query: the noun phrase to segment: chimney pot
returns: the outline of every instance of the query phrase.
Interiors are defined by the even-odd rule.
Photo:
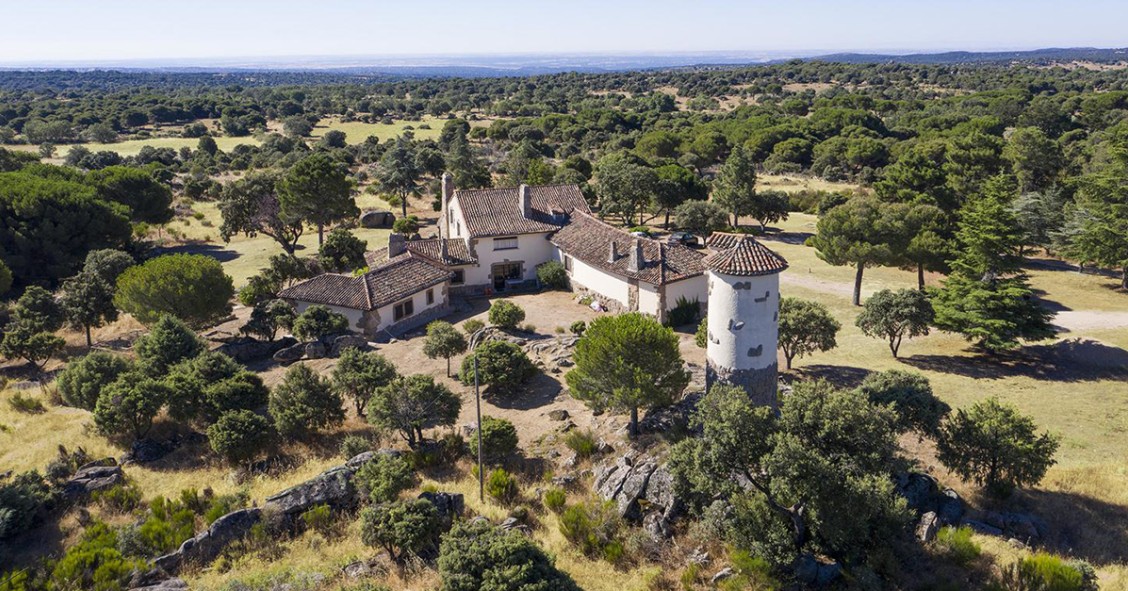
[[[519,202],[522,214],[526,219],[531,219],[531,203],[529,187],[525,184],[521,184],[518,189],[519,195]]]

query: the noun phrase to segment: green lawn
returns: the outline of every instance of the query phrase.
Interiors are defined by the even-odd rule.
[[[370,136],[376,136],[383,142],[401,135],[406,131],[411,130],[416,139],[438,139],[445,121],[427,116],[421,121],[398,121],[391,123],[367,123],[356,121],[342,122],[335,118],[324,119],[318,123],[312,134],[315,139],[319,139],[325,133],[330,130],[338,130],[346,133],[346,141],[350,144],[361,144]]]

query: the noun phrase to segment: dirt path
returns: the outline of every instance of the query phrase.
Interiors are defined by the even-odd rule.
[[[1128,328],[1128,311],[1121,312],[1094,310],[1070,310],[1057,312],[1051,323],[1068,332],[1108,329]],[[846,282],[841,282],[823,279],[807,274],[784,272],[781,276],[781,283],[785,285],[791,285],[820,292],[850,298],[853,293],[853,284]]]

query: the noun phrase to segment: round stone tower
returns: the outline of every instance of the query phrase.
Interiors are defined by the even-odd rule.
[[[787,261],[749,236],[733,234],[713,234],[708,243],[717,251],[704,259],[707,270],[708,292],[706,388],[716,383],[727,383],[744,388],[757,403],[776,407],[777,377],[778,312],[780,303],[779,273],[787,268]]]

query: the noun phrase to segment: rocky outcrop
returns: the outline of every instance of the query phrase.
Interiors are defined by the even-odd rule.
[[[365,349],[369,348],[369,341],[363,336],[352,334],[338,334],[325,337],[321,339],[305,343],[298,343],[289,337],[289,344],[283,348],[278,349],[273,352],[272,358],[276,363],[287,364],[295,362],[304,358],[309,359],[319,359],[327,357],[337,358],[343,350],[350,347]]]
[[[642,433],[668,434],[673,433],[690,433],[690,419],[704,395],[704,391],[688,392],[681,400],[669,406],[653,409],[647,412],[639,422],[639,428]]]
[[[940,489],[936,480],[931,476],[921,473],[909,472],[897,475],[895,484],[897,493],[904,498],[910,507],[916,511],[919,517],[930,512],[936,514],[938,526],[955,525],[960,523],[964,515],[965,510],[963,501],[953,489]]]
[[[344,465],[329,470],[304,483],[299,484],[267,498],[264,507],[267,510],[286,516],[296,516],[317,505],[327,505],[333,508],[349,508],[357,502],[357,493],[352,481],[356,468]]]
[[[939,518],[935,512],[930,511],[923,514],[920,518],[916,527],[916,536],[922,542],[930,542],[934,539],[939,527]]]
[[[463,494],[442,492],[425,492],[420,494],[418,498],[426,500],[432,504],[436,509],[443,524],[444,530],[448,529],[452,526],[455,519],[463,514],[465,507]]]
[[[287,336],[274,341],[262,341],[248,337],[242,337],[230,340],[218,346],[214,350],[228,355],[241,363],[247,363],[268,358],[283,349],[294,346],[298,342],[293,337]]]
[[[841,566],[834,562],[828,563],[820,562],[812,554],[804,554],[797,559],[794,566],[794,573],[797,581],[808,586],[826,586],[838,579],[841,574]]]
[[[70,479],[63,484],[63,494],[69,498],[75,498],[85,496],[96,491],[106,489],[122,483],[124,479],[124,474],[121,467],[111,458],[87,464],[79,468]]]
[[[989,511],[981,512],[969,512],[960,496],[950,488],[940,489],[935,479],[928,475],[919,473],[905,473],[897,476],[896,490],[918,514],[916,534],[923,541],[930,541],[941,526],[966,526],[981,534],[1011,538],[1028,545],[1048,536],[1048,526],[1045,521],[1034,515],[1022,513]]]
[[[667,539],[671,534],[672,523],[683,508],[683,503],[674,493],[673,478],[665,465],[650,457],[629,453],[613,461],[606,462],[595,468],[593,486],[596,493],[604,499],[614,501],[619,515],[633,521],[641,521],[644,528],[655,540]]]
[[[368,340],[362,336],[349,334],[347,335],[341,335],[333,338],[329,347],[329,355],[334,358],[339,357],[342,351],[347,348],[352,347],[358,348],[364,350],[369,347]]]
[[[273,354],[272,358],[276,363],[287,364],[295,362],[303,358],[305,354],[305,344],[294,344],[294,345],[278,350]]]
[[[154,566],[165,572],[174,574],[187,564],[207,564],[219,556],[220,552],[230,544],[244,537],[262,518],[262,510],[257,508],[246,508],[229,513],[219,518],[205,531],[187,540],[175,551],[154,559]]]

